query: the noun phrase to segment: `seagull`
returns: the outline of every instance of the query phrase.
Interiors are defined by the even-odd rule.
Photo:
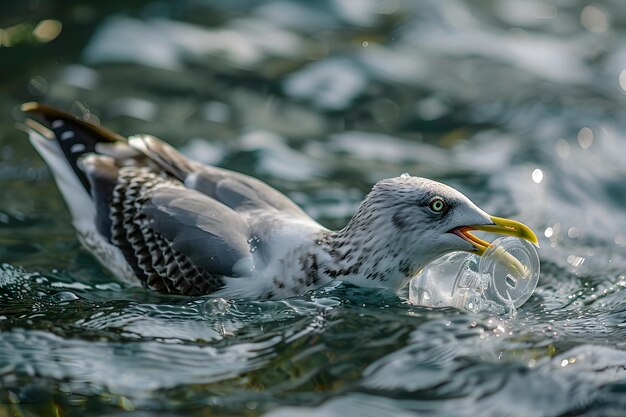
[[[329,230],[314,220],[285,195],[257,179],[243,174],[193,161],[160,139],[144,134],[125,137],[85,120],[44,104],[28,102],[21,107],[27,116],[25,123],[31,143],[48,165],[70,211],[79,240],[113,274],[126,281],[162,293],[188,295],[209,295],[231,299],[281,299],[300,295],[337,279],[359,286],[385,288],[398,292],[428,263],[452,251],[465,251],[482,255],[490,244],[470,232],[480,231],[513,236],[538,244],[537,238],[530,228],[520,222],[488,215],[457,190],[436,181],[407,175],[381,180],[373,186],[346,227],[338,231]]]

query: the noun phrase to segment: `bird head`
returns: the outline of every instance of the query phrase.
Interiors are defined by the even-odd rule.
[[[361,205],[358,216],[361,230],[378,230],[378,236],[370,232],[371,237],[393,251],[400,260],[398,266],[404,276],[412,275],[429,262],[447,253],[458,251],[468,251],[482,256],[490,244],[471,233],[477,231],[518,237],[538,245],[537,237],[529,227],[517,221],[489,215],[478,207],[463,194],[451,187],[428,179],[404,175],[400,177],[383,180],[377,183]],[[382,230],[386,231],[384,239],[378,239]]]

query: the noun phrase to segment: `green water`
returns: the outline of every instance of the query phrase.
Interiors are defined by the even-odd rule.
[[[626,137],[626,7],[622,1],[418,1],[386,0],[171,1],[95,2],[44,0],[0,3],[0,255],[0,416],[416,416],[626,416]],[[19,128],[20,102],[40,100],[92,118],[125,135],[142,132],[162,137],[198,160],[251,174],[282,190],[327,227],[342,228],[374,181],[406,172],[443,181],[461,190],[489,213],[523,220],[538,233],[543,273],[535,295],[512,317],[494,317],[410,306],[402,295],[336,284],[290,300],[262,302],[162,296],[121,283],[79,246],[64,204],[46,168]]]

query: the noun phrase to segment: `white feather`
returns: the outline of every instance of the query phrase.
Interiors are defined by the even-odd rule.
[[[49,166],[53,174],[56,183],[64,198],[73,218],[73,224],[83,245],[92,252],[101,263],[115,274],[131,284],[139,285],[139,282],[119,249],[107,242],[104,238],[96,229],[95,225],[96,211],[94,203],[70,165],[56,140],[46,138],[32,128],[29,132],[29,140]]]
[[[46,162],[52,171],[54,179],[64,198],[72,215],[74,225],[80,232],[87,231],[83,229],[93,228],[95,216],[95,206],[89,195],[76,175],[67,160],[61,148],[55,140],[50,140],[35,131],[31,130],[29,134],[30,141],[35,148]]]

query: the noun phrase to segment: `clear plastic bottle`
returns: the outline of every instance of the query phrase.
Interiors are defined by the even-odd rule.
[[[534,246],[527,241],[512,237],[504,237],[495,240],[481,257],[464,252],[455,252],[444,256],[427,265],[410,283],[409,292],[409,302],[416,305],[435,307],[445,307],[450,306],[473,312],[485,311],[497,314],[503,314],[522,306],[530,297],[536,288],[540,273],[539,257]]]

